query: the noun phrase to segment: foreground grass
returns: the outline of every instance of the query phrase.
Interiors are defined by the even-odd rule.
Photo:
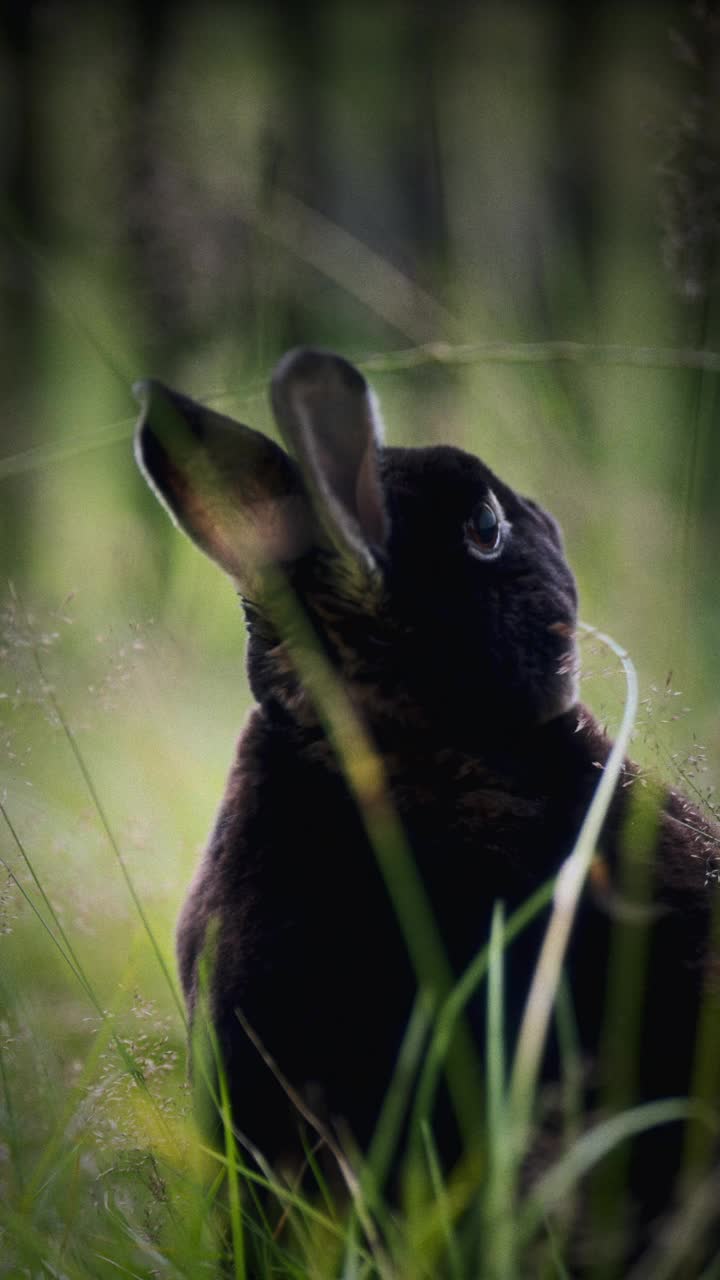
[[[167,1026],[156,1007],[135,1000],[129,1015],[98,1014],[73,1060],[43,1037],[31,1008],[2,991],[9,1015],[3,1025],[1,1086],[4,1136],[1,1207],[3,1275],[89,1277],[189,1277],[209,1275],[308,1277],[374,1277],[391,1280],[429,1276],[507,1278],[532,1274],[563,1277],[563,1238],[578,1185],[598,1161],[647,1126],[687,1120],[693,1110],[683,1101],[662,1102],[630,1111],[581,1132],[584,1118],[573,1109],[573,1084],[580,1066],[569,1051],[565,1064],[567,1148],[530,1190],[517,1191],[518,1146],[513,1140],[526,1109],[514,1108],[502,1057],[502,959],[507,942],[550,895],[545,894],[507,926],[498,908],[489,945],[474,965],[473,982],[487,981],[487,1014],[494,1050],[487,1065],[485,1159],[443,1180],[435,1153],[429,1109],[430,1089],[416,1117],[420,1141],[407,1172],[404,1213],[394,1214],[382,1200],[383,1174],[408,1094],[408,1080],[423,1079],[421,1060],[430,1035],[443,1039],[443,1017],[431,1025],[420,1007],[409,1028],[404,1050],[367,1167],[347,1177],[345,1197],[338,1203],[325,1187],[317,1133],[308,1132],[308,1164],[315,1172],[310,1194],[248,1167],[224,1111],[225,1150],[210,1152],[195,1132],[179,1062],[177,1027]],[[692,1236],[665,1275],[678,1275],[694,1243]],[[264,1210],[244,1216],[259,1192]]]
[[[65,901],[47,860],[37,858],[15,814],[17,790],[1,796],[3,868],[0,1064],[0,1274],[16,1277],[189,1277],[218,1275],[413,1280],[426,1277],[509,1279],[527,1275],[564,1277],[573,1208],[592,1171],[644,1129],[660,1124],[685,1124],[691,1144],[715,1119],[684,1099],[665,1100],[599,1120],[582,1115],[581,1077],[571,1010],[563,994],[562,963],[566,938],[613,780],[610,767],[558,886],[549,884],[509,920],[498,905],[490,938],[465,975],[433,1006],[421,993],[366,1163],[348,1159],[306,1112],[308,1175],[301,1188],[250,1162],[230,1124],[221,1071],[218,1102],[225,1124],[220,1151],[209,1150],[196,1130],[184,1066],[186,1027],[160,932],[167,924],[146,901],[141,865],[124,854],[85,753],[85,745],[46,673],[48,658],[34,621],[14,598],[13,626],[19,652],[36,677],[35,710],[50,718],[120,879],[126,905],[116,921],[117,895],[108,891],[88,937],[72,905],[80,906],[81,886],[75,880]],[[476,992],[484,993],[490,1051],[484,1065],[483,1129],[471,1155],[446,1179],[437,1157],[432,1127],[433,1100],[463,1008]],[[506,1062],[503,997],[504,955],[526,924],[554,903],[516,1051]],[[715,1211],[716,1188],[701,1164],[696,1189],[657,1253],[638,1263],[633,1276],[690,1276],[694,1251]],[[555,1023],[562,1056],[558,1151],[530,1185],[518,1175],[541,1114],[559,1103],[538,1088],[538,1065],[550,1019]],[[411,1134],[399,1208],[386,1200],[386,1177],[406,1116]],[[352,732],[330,696],[325,706],[342,750],[353,748]],[[631,666],[623,653],[630,689],[616,760],[619,765],[635,713]],[[622,1200],[622,1167],[610,1194]]]

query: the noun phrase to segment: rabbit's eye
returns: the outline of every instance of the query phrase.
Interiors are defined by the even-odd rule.
[[[496,552],[500,546],[502,526],[497,512],[486,500],[478,503],[470,519],[465,526],[465,533],[470,545],[470,549],[483,555],[490,555]]]

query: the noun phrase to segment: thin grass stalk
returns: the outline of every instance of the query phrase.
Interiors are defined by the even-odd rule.
[[[717,1105],[717,1083],[720,1078],[720,1014],[716,980],[711,966],[706,974],[696,1037],[691,1089],[692,1096],[710,1105]],[[709,1167],[713,1153],[712,1137],[706,1128],[696,1124],[687,1126],[679,1185],[690,1186]],[[681,769],[665,744],[656,739],[654,745],[664,756],[668,767],[678,772],[686,791],[693,794],[701,809],[707,808],[708,800],[687,769]],[[720,953],[720,895],[714,894],[710,935],[709,954]],[[696,830],[691,823],[686,823],[687,830]],[[697,834],[704,838],[707,833],[698,829]],[[717,819],[720,815],[714,811],[713,816]]]
[[[207,1177],[203,1186],[201,1173],[189,1185],[187,1197],[192,1215],[189,1219],[187,1212],[182,1220],[185,1237],[188,1241],[188,1247],[183,1256],[190,1258],[205,1258],[210,1250],[216,1256],[218,1248],[218,1234],[216,1226],[217,1206],[221,1190],[226,1180],[225,1167],[219,1167],[208,1185]],[[207,1174],[207,1162],[198,1140],[193,1147],[198,1166],[202,1160]],[[177,1178],[177,1170],[163,1161],[162,1165]]]
[[[38,921],[85,992],[92,1003],[93,997],[80,970],[75,967],[72,960],[60,943],[35,903],[9,865],[1,856],[0,863]]]
[[[331,1218],[338,1220],[337,1206],[333,1202],[326,1180],[315,1157],[315,1152],[326,1146],[323,1140],[319,1138],[314,1147],[310,1146],[307,1135],[303,1133],[302,1141],[305,1163],[295,1172],[289,1185],[304,1199],[317,1200],[317,1190],[319,1190],[321,1202]],[[310,1224],[304,1216],[298,1213],[290,1206],[286,1204],[280,1218],[271,1230],[266,1226],[274,1244],[278,1244],[284,1235],[286,1224],[291,1226],[294,1240],[301,1244],[304,1255],[310,1257],[313,1246],[313,1236]],[[306,1191],[302,1190],[306,1184],[308,1171],[314,1176],[314,1186]],[[259,1197],[255,1193],[254,1198],[255,1209],[259,1204]]]
[[[486,1077],[487,1081],[487,1122],[488,1144],[490,1159],[494,1160],[499,1153],[505,1127],[505,1118],[504,1114],[506,1081],[505,1077],[504,976],[503,970],[505,939],[504,934],[504,911],[502,903],[496,903],[493,913],[488,953],[488,980],[486,1025],[487,1061]]]
[[[720,1253],[702,1273],[698,1278],[698,1280],[720,1280]]]
[[[70,1172],[70,1184],[68,1196],[65,1200],[65,1217],[63,1237],[60,1241],[60,1249],[59,1256],[61,1262],[67,1253],[73,1233],[73,1229],[77,1220],[79,1204],[79,1164],[81,1164],[81,1153],[78,1149],[74,1154],[72,1172]]]
[[[581,1135],[583,1122],[583,1082],[584,1066],[569,981],[563,974],[558,990],[555,1012],[555,1024],[560,1062],[562,1130],[562,1150],[569,1150]],[[546,1218],[544,1228],[552,1256],[552,1276],[560,1275],[560,1250],[572,1228],[573,1206],[570,1196],[562,1212],[551,1222]]]
[[[104,1262],[111,1267],[121,1275],[128,1277],[132,1280],[145,1280],[145,1277],[136,1272],[124,1267],[115,1259],[111,1258],[107,1255],[100,1253],[95,1253],[94,1256],[97,1260]]]
[[[578,365],[656,370],[696,370],[711,375],[720,374],[720,353],[707,348],[638,346],[623,344],[601,344],[567,340],[535,343],[492,341],[468,343],[432,341],[388,352],[355,355],[355,363],[369,374],[393,373],[417,369],[430,365],[458,366],[475,365],[542,366],[567,363]],[[0,458],[0,480],[49,466],[132,437],[136,420],[134,413],[86,435],[76,437],[59,444],[44,444]],[[253,379],[235,389],[208,390],[201,398],[208,403],[231,402],[245,406],[264,397],[268,380],[265,374],[262,379]],[[120,372],[106,356],[106,352],[97,345],[98,353],[126,389],[132,378]]]
[[[61,936],[65,950],[26,890],[4,859],[0,858],[0,864],[4,867],[24,899],[79,983],[93,1009],[103,1024],[108,1023],[111,1040],[129,1074],[142,1089],[150,1102],[161,1125],[169,1136],[167,1123],[149,1089],[143,1073],[129,1049],[119,1038],[113,1028],[113,1019],[103,1007],[43,887],[28,853],[9,817],[6,807],[0,801],[0,813],[6,823],[46,907]]]
[[[21,1206],[27,1210],[41,1193],[46,1178],[51,1178],[71,1120],[75,1112],[77,1104],[84,1099],[102,1053],[112,1042],[132,1078],[149,1098],[160,1123],[168,1134],[167,1123],[148,1089],[142,1073],[133,1063],[132,1056],[119,1039],[114,1029],[115,1014],[102,1011],[100,1026],[94,1039],[91,1050],[84,1061],[82,1075],[76,1083],[71,1096],[59,1117],[54,1131],[41,1154],[24,1190]]]
[[[340,1280],[359,1280],[360,1275],[357,1233],[357,1220],[353,1217],[348,1223],[345,1242],[344,1260],[342,1266]]]
[[[11,595],[22,611],[30,641],[30,647],[43,691],[64,734],[92,801],[111,849],[119,866],[128,891],[150,943],[183,1025],[187,1027],[187,1016],[175,984],[133,881],[84,757],[52,687],[46,676],[32,627],[27,612],[21,602],[15,587],[11,585]]]
[[[330,1217],[337,1217],[337,1205],[333,1197],[325,1176],[316,1157],[317,1151],[321,1149],[324,1144],[320,1140],[314,1145],[310,1145],[303,1134],[303,1148],[305,1159],[305,1165],[312,1175],[314,1183],[320,1193],[321,1200]],[[299,1188],[302,1181],[303,1174],[301,1170],[296,1179],[296,1184]]]
[[[5,869],[33,913],[49,937],[83,990],[96,1014],[104,1022],[109,1015],[103,1007],[43,887],[25,847],[11,822],[5,806],[0,801],[0,812],[8,827],[46,907],[61,936],[62,946],[24,887],[8,864],[0,856],[0,863]],[[127,1047],[112,1030],[111,1037],[116,1049],[130,1075],[144,1090],[155,1109],[159,1119],[164,1121],[148,1088],[142,1071]]]
[[[559,363],[636,368],[656,370],[673,369],[694,369],[709,374],[720,374],[720,353],[705,349],[588,343],[569,340],[553,340],[534,343],[492,341],[457,344],[435,341],[400,350],[360,358],[356,361],[363,369],[373,373],[396,372],[418,368],[428,364],[456,365],[473,364],[542,365]]]
[[[632,825],[632,839],[626,842],[621,831],[618,879],[618,893],[621,901],[632,904],[632,917],[628,921],[619,915],[612,929],[599,1057],[602,1086],[599,1107],[605,1114],[617,1114],[631,1106],[635,1097],[642,1051],[641,1038],[643,1000],[648,974],[650,931],[654,915],[651,902],[655,851],[660,821],[662,798],[657,788],[647,790],[636,785],[629,791],[626,830]],[[592,1179],[589,1195],[592,1217],[600,1236],[611,1230],[620,1247],[631,1203],[625,1192],[629,1173],[630,1147],[623,1143],[599,1168]],[[599,1260],[592,1274],[597,1279],[615,1274],[612,1264]]]
[[[25,865],[40,895],[44,905],[61,939],[67,953],[64,958],[92,1001],[94,998],[91,987],[78,957],[57,913],[52,905],[36,872],[33,864],[17,831],[11,820],[5,804],[0,799],[0,813],[7,827]],[[59,947],[56,939],[11,869],[1,857],[0,861],[34,911],[62,954],[62,948]]]
[[[323,1124],[285,1076],[258,1038],[253,1029],[244,1017],[240,1009],[236,1009],[235,1013],[245,1033],[297,1111],[321,1138],[335,1159],[352,1201],[353,1207],[367,1239],[381,1275],[389,1275],[388,1261],[360,1180],[352,1164],[327,1126]]]
[[[548,1264],[543,1273],[543,1278],[548,1277],[552,1280],[572,1280],[572,1279],[563,1262],[557,1235],[552,1224],[547,1218],[543,1224],[549,1248],[549,1257]]]
[[[718,1082],[720,1078],[720,1003],[717,987],[717,975],[709,965],[705,977],[699,1023],[696,1039],[691,1090],[691,1095],[709,1106],[718,1107]],[[681,1185],[689,1188],[711,1165],[715,1148],[712,1135],[706,1128],[696,1124],[688,1126],[682,1160]],[[709,954],[720,955],[720,895],[716,894],[713,906]]]
[[[19,1136],[13,1101],[5,1060],[4,1046],[0,1037],[0,1082],[7,1121],[7,1128],[6,1132],[8,1148],[10,1154],[13,1176],[20,1197],[22,1197],[24,1183]]]
[[[562,1108],[566,1146],[570,1145],[580,1132],[583,1103],[583,1090],[582,1079],[583,1071],[582,1054],[570,987],[567,977],[563,976],[559,985],[555,1013],[555,1019],[561,1071],[563,1104]]]
[[[231,1106],[226,1074],[224,1070],[214,1029],[209,1027],[213,1048],[217,1055],[216,1062],[218,1075],[220,1098],[220,1110],[227,1161],[229,1208],[231,1228],[233,1273],[236,1280],[245,1280],[246,1275],[245,1258],[245,1247],[241,1191],[238,1173],[239,1155],[233,1128]]]
[[[446,1055],[460,1017],[486,977],[489,958],[489,944],[485,944],[478,952],[448,995],[439,1012],[416,1092],[411,1129],[418,1129],[421,1117],[430,1113]],[[555,882],[553,878],[541,886],[509,917],[503,929],[506,947],[539,915],[552,900]]]
[[[555,1001],[569,938],[585,880],[595,852],[597,841],[619,778],[637,712],[638,700],[637,678],[631,658],[612,638],[584,623],[580,627],[605,645],[620,659],[626,679],[626,699],[620,728],[572,852],[562,865],[556,881],[552,912],[531,984],[518,1039],[510,1086],[510,1107],[514,1132],[516,1163],[522,1158],[528,1142],[532,1109],[550,1018]]]
[[[382,1210],[381,1192],[398,1145],[414,1079],[423,1049],[426,1045],[432,1010],[431,1003],[427,993],[419,992],[413,1008],[403,1038],[390,1085],[386,1093],[361,1174],[361,1185],[365,1196],[376,1213]]]
[[[439,1215],[440,1225],[445,1243],[448,1268],[448,1273],[452,1280],[463,1280],[463,1270],[462,1257],[453,1222],[449,1199],[441,1168],[440,1162],[429,1123],[424,1119],[421,1126],[422,1139],[432,1190]]]
[[[689,369],[716,375],[720,372],[720,353],[708,349],[636,346],[621,344],[597,344],[559,340],[539,343],[487,342],[457,344],[435,341],[389,352],[356,355],[355,363],[368,374],[393,373],[417,369],[430,365],[458,366],[480,364],[541,367],[558,363],[656,370]],[[0,458],[0,481],[59,463],[131,438],[135,429],[136,417],[134,413],[92,432],[55,444],[44,444]],[[245,407],[264,398],[267,385],[267,374],[260,380],[254,379],[235,389],[211,390],[200,396],[205,403],[231,402]],[[132,379],[120,374],[124,390]],[[556,396],[563,388],[553,387]]]
[[[301,1194],[266,1173],[259,1172],[243,1164],[242,1171],[244,1180],[255,1185],[261,1190],[270,1192],[280,1200],[292,1206],[320,1226],[324,1230],[342,1240],[345,1232],[343,1224],[327,1216]],[[200,1143],[199,1148],[203,1154],[222,1168],[224,1181],[229,1162],[228,1157],[216,1149]]]
[[[240,1161],[233,1123],[229,1089],[221,1050],[211,1014],[210,999],[210,968],[215,959],[217,937],[215,933],[206,943],[200,958],[198,968],[198,993],[193,1025],[194,1046],[201,1044],[204,1052],[193,1054],[195,1069],[199,1067],[203,1075],[203,1086],[207,1088],[213,1105],[214,1118],[219,1118],[222,1128],[229,1210],[232,1258],[231,1263],[234,1280],[246,1280],[246,1253],[243,1224],[242,1198],[238,1173]]]
[[[497,902],[493,912],[488,953],[486,1025],[487,1093],[486,1117],[487,1177],[485,1200],[486,1241],[484,1251],[488,1276],[494,1280],[502,1280],[513,1273],[513,1241],[514,1225],[511,1218],[507,1184],[511,1160],[508,1145],[510,1134],[507,1117],[504,1006],[504,949],[506,944],[503,905]]]
[[[699,1274],[697,1252],[698,1244],[709,1230],[717,1234],[718,1208],[720,1201],[720,1173],[716,1169],[685,1198],[675,1213],[663,1223],[655,1238],[653,1245],[632,1268],[624,1280],[696,1280]],[[720,1264],[720,1253],[715,1260],[715,1265]]]
[[[37,1266],[37,1276],[44,1276],[48,1274],[48,1256],[49,1252],[47,1236],[34,1227],[25,1212],[17,1210],[6,1204],[0,1203],[0,1224],[4,1224],[8,1242],[13,1247],[20,1243],[33,1258]],[[59,1273],[66,1280],[88,1280],[87,1271],[80,1271],[72,1260],[64,1259]],[[19,1270],[14,1274],[21,1277],[24,1273]]]
[[[0,224],[7,239],[13,241],[20,257],[24,257],[31,269],[31,273],[39,279],[47,296],[63,316],[68,325],[84,338],[103,364],[113,375],[117,383],[126,393],[131,381],[130,360],[127,356],[124,368],[119,362],[115,351],[110,349],[98,336],[99,325],[90,325],[85,316],[81,316],[69,300],[62,284],[58,284],[56,276],[49,264],[50,256],[27,235],[16,213],[4,202],[0,210]],[[117,333],[113,339],[117,343]]]
[[[516,1219],[518,1246],[526,1245],[543,1221],[574,1189],[583,1177],[621,1143],[660,1125],[686,1120],[690,1116],[704,1117],[706,1123],[711,1123],[707,1111],[684,1098],[669,1098],[640,1105],[603,1121],[581,1136],[567,1153],[539,1178]]]
[[[311,622],[281,576],[275,574],[272,618],[281,635],[293,637],[292,657],[303,686],[309,691],[355,800],[394,907],[420,990],[428,989],[434,999],[444,999],[453,988],[453,977],[432,909],[392,800],[381,760],[322,649]],[[474,1043],[467,1027],[460,1026],[449,1050],[446,1069],[452,1101],[463,1134],[473,1133],[479,1122],[479,1075]]]
[[[274,1252],[279,1251],[256,1189],[270,1191],[284,1207],[281,1225],[289,1220],[298,1241],[303,1235],[306,1218],[328,1229],[329,1220],[311,1206],[307,1199],[278,1181],[261,1153],[232,1128],[233,1153],[228,1152],[227,1125],[233,1125],[227,1081],[221,1061],[221,1050],[209,1010],[210,971],[216,952],[217,928],[208,931],[200,962],[199,979],[199,998],[192,1024],[192,1056],[196,1081],[196,1109],[201,1104],[203,1111],[198,1118],[201,1130],[211,1129],[214,1116],[219,1116],[223,1127],[225,1154],[224,1160],[217,1151],[202,1147],[203,1151],[221,1164],[228,1176],[237,1178],[239,1163],[238,1141],[246,1146],[261,1173],[244,1164],[241,1169],[245,1190],[255,1202],[256,1221],[250,1216],[246,1224],[245,1238],[256,1234],[261,1244],[272,1241]],[[349,1190],[354,1209],[372,1249],[379,1250],[380,1246],[371,1216],[367,1211],[360,1186],[348,1161],[331,1134],[314,1115],[302,1098],[285,1078],[240,1011],[236,1008],[236,1015],[245,1033],[296,1109],[332,1153]],[[235,1242],[238,1235],[237,1215],[233,1226],[232,1215],[242,1203],[239,1188],[230,1201],[231,1233]],[[342,1238],[342,1229],[333,1223],[329,1232]],[[258,1232],[257,1221],[263,1224],[263,1232]],[[225,1082],[223,1097],[221,1074]],[[298,1209],[299,1217],[292,1216]]]

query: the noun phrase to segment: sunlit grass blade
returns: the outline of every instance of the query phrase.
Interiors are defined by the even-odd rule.
[[[581,627],[604,644],[620,659],[626,678],[626,700],[620,728],[572,852],[561,868],[556,881],[552,912],[530,988],[518,1040],[511,1078],[511,1107],[519,1160],[526,1146],[535,1091],[550,1018],[557,992],[568,943],[580,897],[595,851],[599,834],[617,785],[637,712],[638,698],[637,679],[631,658],[615,641],[585,624]]]
[[[584,1068],[576,1018],[569,982],[565,974],[559,985],[555,1011],[555,1019],[560,1063],[563,1127],[566,1145],[570,1145],[578,1135],[580,1131],[583,1108],[583,1080]]]
[[[612,930],[598,1068],[602,1086],[600,1106],[608,1114],[622,1112],[635,1101],[637,1081],[642,1058],[643,999],[649,976],[648,965],[651,927],[654,920],[652,894],[656,847],[662,812],[662,795],[658,787],[631,787],[627,801],[628,809],[619,838],[618,899],[630,905],[631,918],[626,920],[618,911]],[[591,1213],[600,1234],[606,1225],[619,1241],[628,1215],[629,1201],[625,1191],[629,1168],[630,1144],[620,1144],[593,1176],[590,1191]],[[594,1275],[613,1274],[600,1261]]]
[[[434,1000],[445,998],[453,988],[453,977],[427,894],[390,793],[382,761],[328,660],[306,614],[280,574],[274,576],[271,612],[281,634],[293,636],[292,657],[305,688],[309,691],[357,804],[371,847],[381,869],[416,976],[419,990],[429,990]],[[467,1027],[459,1019],[454,1038],[448,1048],[446,1069],[451,1096],[462,1132],[470,1135],[480,1122],[480,1079],[474,1043]]]
[[[493,913],[488,951],[488,970],[486,1032],[487,1130],[488,1154],[492,1178],[494,1170],[500,1167],[500,1154],[505,1127],[506,1084],[505,1067],[504,986],[503,968],[504,962],[504,911],[502,903],[496,903]]]
[[[487,1097],[485,1138],[487,1150],[487,1177],[485,1191],[486,1255],[487,1275],[494,1280],[501,1280],[512,1275],[514,1267],[514,1224],[511,1213],[512,1191],[512,1133],[507,1114],[503,972],[505,939],[503,904],[496,904],[493,914],[488,952],[486,1039],[486,1063]]]
[[[287,191],[278,189],[274,192],[272,206],[258,206],[247,197],[240,208],[241,216],[277,244],[310,265],[342,288],[349,296],[356,297],[372,312],[412,340],[423,342],[440,333],[451,339],[464,337],[463,324],[416,282],[413,276],[404,274],[388,257],[381,255],[341,225]]]
[[[558,339],[538,342],[512,342],[497,340],[456,343],[436,340],[401,349],[357,358],[363,369],[373,373],[408,371],[430,364],[452,365],[473,364],[549,365],[561,363],[655,369],[691,369],[713,374],[720,373],[720,352],[700,348],[644,346],[618,343],[605,344]]]

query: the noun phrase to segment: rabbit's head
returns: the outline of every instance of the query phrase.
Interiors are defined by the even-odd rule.
[[[576,592],[557,523],[535,503],[516,494],[475,457],[450,446],[411,449],[384,447],[377,405],[360,371],[332,353],[301,349],[283,357],[272,379],[272,406],[287,452],[269,439],[152,381],[139,386],[143,405],[135,446],[139,463],[150,484],[181,528],[232,577],[244,600],[250,626],[249,668],[252,690],[267,706],[299,707],[292,661],[292,598],[300,605],[349,690],[372,718],[412,724],[450,722],[460,735],[541,723],[567,710],[576,698]]]

